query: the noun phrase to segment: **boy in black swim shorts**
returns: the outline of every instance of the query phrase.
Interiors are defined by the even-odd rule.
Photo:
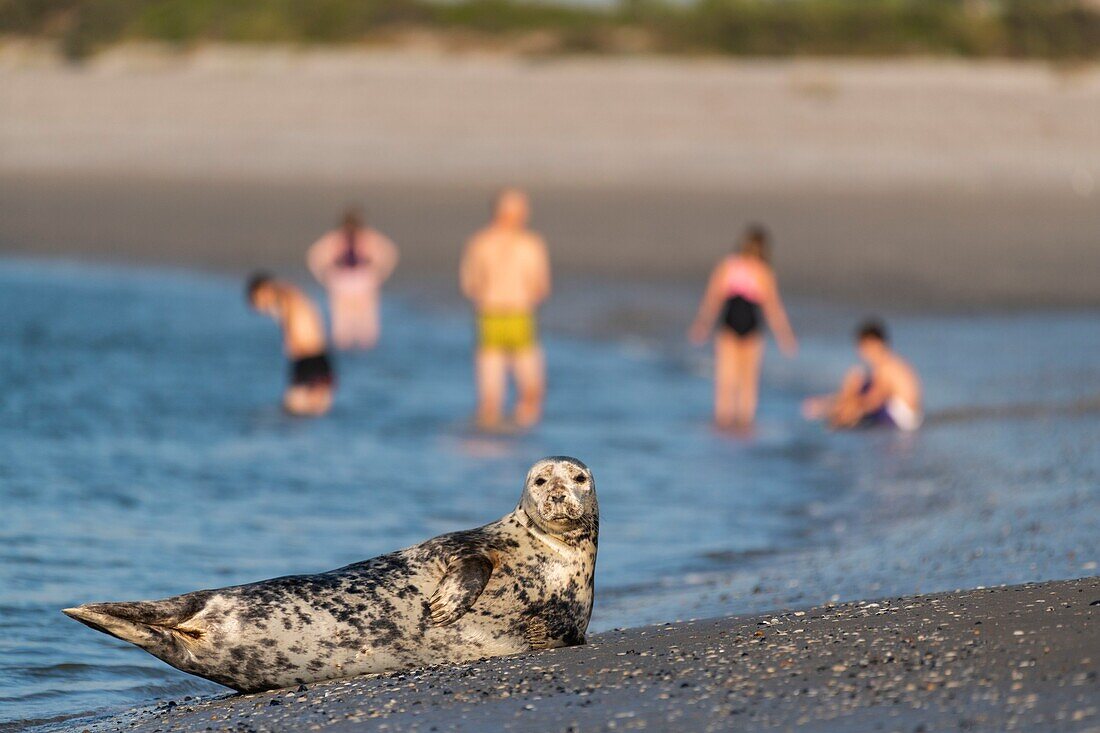
[[[318,309],[304,293],[292,284],[276,280],[264,273],[257,273],[250,278],[246,286],[246,298],[254,309],[271,317],[283,328],[284,348],[291,361],[290,380],[283,402],[285,409],[291,414],[307,416],[319,416],[331,408],[335,383],[334,373],[327,352],[324,324]]]

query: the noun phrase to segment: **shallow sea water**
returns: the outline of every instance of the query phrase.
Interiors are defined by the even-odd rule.
[[[470,318],[448,293],[425,303],[414,286],[400,289],[387,302],[383,346],[368,355],[340,357],[338,400],[331,416],[311,421],[287,418],[277,407],[286,371],[275,326],[245,309],[237,281],[203,274],[7,261],[0,264],[0,584],[0,731],[150,701],[226,691],[177,671],[135,648],[77,625],[58,609],[87,601],[153,598],[287,574],[331,569],[446,532],[490,522],[514,508],[528,464],[545,454],[576,454],[594,469],[602,513],[594,630],[864,597],[1096,574],[1100,550],[1100,313],[1090,312],[954,316],[895,316],[891,320],[899,347],[924,373],[931,417],[920,434],[832,434],[797,417],[802,396],[829,388],[853,358],[847,337],[856,313],[823,304],[791,304],[804,348],[795,362],[769,355],[758,431],[753,437],[733,438],[709,429],[708,357],[682,344],[680,330],[693,308],[692,292],[567,282],[546,314],[550,385],[545,424],[526,436],[485,437],[471,430]]]

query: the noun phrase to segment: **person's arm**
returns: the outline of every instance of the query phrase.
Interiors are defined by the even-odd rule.
[[[547,248],[543,240],[536,236],[533,243],[532,256],[532,301],[540,304],[550,296],[552,285],[550,263]]]
[[[310,247],[307,253],[307,264],[308,268],[318,282],[325,285],[325,276],[331,264],[333,258],[331,251],[331,236],[327,233]]]
[[[293,302],[293,295],[285,285],[278,283],[275,287],[275,299],[271,310],[269,314],[280,328],[284,345],[284,351],[289,355],[294,354],[293,347],[294,341],[292,336],[294,311]]]
[[[852,367],[846,374],[839,391],[824,406],[825,410],[822,416],[826,418],[831,426],[839,428],[847,428],[855,426],[869,411],[866,406],[864,390],[870,376],[862,367]],[[875,381],[871,381],[872,392],[874,391]]]
[[[713,269],[695,318],[689,332],[689,337],[692,342],[698,344],[704,343],[710,335],[722,303],[722,284],[726,263],[722,262]]]
[[[865,414],[875,412],[883,406],[894,393],[893,384],[894,375],[892,369],[887,366],[881,366],[872,373],[870,388],[864,392],[856,394],[853,399],[855,405]]]
[[[768,272],[764,298],[762,305],[765,318],[776,339],[780,349],[786,356],[793,357],[797,352],[798,344],[780,296],[776,279],[773,272]]]
[[[851,406],[853,398],[857,398],[866,379],[865,371],[858,367],[853,367],[848,370],[843,378],[840,386],[836,392],[812,396],[804,399],[802,403],[802,414],[808,420],[815,420],[828,419],[836,414],[839,405],[846,404]]]
[[[460,265],[460,287],[465,297],[476,304],[480,294],[480,282],[479,243],[477,237],[467,245],[462,257]]]
[[[378,274],[378,284],[385,282],[395,270],[399,260],[399,252],[392,240],[380,232],[372,231],[373,257]]]

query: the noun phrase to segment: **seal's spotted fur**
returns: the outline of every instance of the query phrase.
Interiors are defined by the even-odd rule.
[[[591,613],[598,530],[598,508],[592,474],[582,462],[566,456],[542,459],[529,470],[519,507],[502,519],[479,528],[440,536],[409,548],[325,573],[285,577],[223,589],[200,591],[154,602],[97,603],[64,610],[68,615],[96,629],[137,645],[178,669],[248,692],[346,676],[582,644]]]

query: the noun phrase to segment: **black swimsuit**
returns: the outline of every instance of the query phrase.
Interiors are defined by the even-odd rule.
[[[353,231],[349,232],[345,231],[345,246],[344,251],[340,254],[335,263],[336,267],[347,269],[353,269],[359,267],[367,267],[370,263],[370,258],[359,255],[356,244],[358,232]]]
[[[291,375],[290,379],[291,385],[312,387],[333,385],[335,379],[331,363],[327,354],[323,353],[291,361]]]
[[[748,336],[759,330],[761,325],[761,314],[759,304],[749,300],[740,295],[736,295],[726,300],[722,313],[721,324],[742,338]]]

